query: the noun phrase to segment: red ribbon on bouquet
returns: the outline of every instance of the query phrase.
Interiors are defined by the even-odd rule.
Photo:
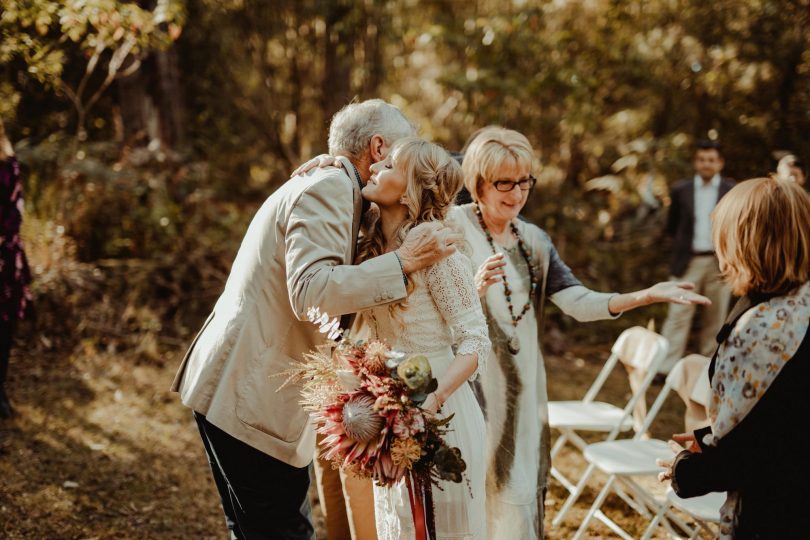
[[[415,540],[431,540],[436,538],[435,529],[435,516],[433,511],[432,488],[429,482],[425,482],[416,477],[412,478],[413,474],[409,472],[405,478],[408,491],[410,505],[414,522],[415,536]]]

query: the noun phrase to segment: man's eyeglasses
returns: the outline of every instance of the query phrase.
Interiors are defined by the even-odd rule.
[[[532,174],[527,177],[516,181],[508,180],[497,180],[493,182],[495,189],[500,192],[511,192],[517,185],[521,191],[527,191],[533,188],[536,183],[536,179]]]

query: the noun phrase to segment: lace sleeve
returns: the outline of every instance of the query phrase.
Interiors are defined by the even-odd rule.
[[[464,255],[457,252],[428,269],[426,276],[427,285],[435,304],[450,328],[457,354],[467,354],[478,353],[478,366],[475,372],[471,375],[470,380],[474,380],[485,369],[491,345],[488,335],[487,325],[473,279],[472,262]]]

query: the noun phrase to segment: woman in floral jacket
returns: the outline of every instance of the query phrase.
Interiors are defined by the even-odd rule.
[[[695,497],[711,492],[728,492],[727,500],[721,511],[721,539],[807,539],[806,514],[810,473],[805,463],[810,442],[806,415],[810,407],[807,389],[810,370],[810,196],[794,182],[770,178],[761,178],[741,182],[727,194],[713,212],[713,238],[722,271],[739,300],[718,337],[719,346],[708,369],[713,393],[708,409],[712,427],[673,437],[688,448],[678,454],[673,463],[663,462],[662,480],[671,479],[673,488],[680,497]]]
[[[14,331],[17,321],[23,318],[31,300],[29,287],[30,279],[30,272],[19,234],[23,210],[22,186],[20,180],[20,168],[10,142],[0,120],[0,418],[7,418],[14,414],[5,392],[5,383]]]

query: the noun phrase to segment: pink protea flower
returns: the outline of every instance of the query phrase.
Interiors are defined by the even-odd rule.
[[[375,401],[373,397],[367,394],[356,394],[345,403],[343,407],[342,418],[343,427],[347,434],[353,439],[359,442],[367,442],[379,434],[384,425],[384,419],[375,409]]]

